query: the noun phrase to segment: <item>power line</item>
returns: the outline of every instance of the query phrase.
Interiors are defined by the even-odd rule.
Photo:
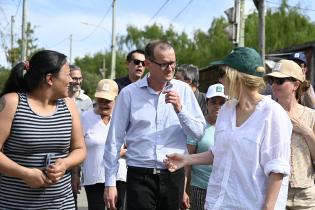
[[[53,48],[61,44],[70,38],[69,37],[68,35],[67,37],[63,39],[55,44],[48,48],[49,49]]]
[[[17,16],[18,11],[22,0],[20,0],[17,7],[16,11],[14,16]]]
[[[311,11],[315,12],[315,10],[314,9],[304,8],[297,6],[292,6],[287,4],[288,7],[290,8],[294,8],[306,11]],[[280,6],[281,4],[280,3],[276,3],[268,0],[266,0],[266,2],[272,4]]]
[[[95,27],[87,36],[83,38],[78,40],[74,40],[74,41],[79,42],[83,41],[91,37],[98,29],[103,22],[107,16],[111,9],[111,3],[105,14],[103,17]]]
[[[17,7],[14,17],[16,17],[19,9],[20,7],[21,1],[23,0],[20,0]],[[2,29],[5,30],[6,30],[9,25],[10,25],[10,21],[7,21],[7,25]],[[5,14],[6,19],[8,19],[6,16],[6,15],[3,9],[1,7],[1,11],[2,9],[4,16]]]
[[[147,24],[148,25],[160,12],[166,5],[170,0],[166,0],[163,4],[157,11],[150,19]]]
[[[1,6],[0,9],[7,23],[3,28],[2,30],[5,31],[8,26],[9,26],[10,22],[8,19],[8,18],[5,11]]]
[[[194,0],[190,0],[184,7],[171,21],[175,21],[182,13],[193,1]]]

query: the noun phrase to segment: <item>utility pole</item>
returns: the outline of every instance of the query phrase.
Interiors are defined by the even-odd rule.
[[[22,44],[21,55],[21,59],[22,61],[26,60],[26,50],[27,44],[26,35],[27,19],[27,0],[23,0],[23,4],[22,19]]]
[[[14,42],[14,25],[15,19],[14,21],[14,16],[11,16],[11,37],[10,35],[11,39],[11,47],[10,45],[11,53],[11,57],[13,56],[14,50],[13,52]],[[11,63],[11,67],[13,68],[13,64],[14,65],[12,61]]]
[[[99,69],[99,73],[100,73],[103,79],[105,79],[106,73],[106,61],[105,54],[106,56],[106,51],[105,49],[102,63],[102,67]]]
[[[245,6],[245,0],[240,0],[240,5],[239,9],[240,13],[239,32],[239,42],[238,46],[240,47],[244,47],[245,45],[245,18],[244,14]]]
[[[11,47],[10,45],[11,49],[12,50],[13,50],[14,44],[14,25],[15,19],[14,21],[14,16],[11,16]]]
[[[106,54],[106,50],[104,50],[103,62],[102,71],[103,69],[103,74],[102,75],[105,80],[106,70],[106,56],[105,58]]]
[[[259,46],[260,52],[263,62],[263,67],[265,64],[265,0],[259,0],[258,5],[259,23]]]
[[[115,30],[116,26],[115,27],[116,22],[115,22],[116,4],[116,0],[113,0],[112,7],[112,42],[111,51],[112,55],[111,64],[111,77],[109,78],[113,79],[117,76],[115,74],[116,62],[116,34]]]
[[[72,62],[72,34],[70,34],[69,39],[70,43],[69,54],[69,64],[73,63]]]
[[[229,39],[234,45],[234,47],[238,47],[239,45],[240,37],[241,33],[240,32],[241,26],[240,22],[241,20],[240,9],[241,5],[240,4],[240,0],[235,0],[234,3],[234,7],[232,7],[224,11],[228,18],[229,25],[223,30],[227,33]]]
[[[241,19],[240,12],[240,0],[235,0],[235,4],[234,9],[235,7],[235,12],[236,28],[236,39],[235,44],[234,42],[235,47],[239,47],[240,35],[240,23]]]

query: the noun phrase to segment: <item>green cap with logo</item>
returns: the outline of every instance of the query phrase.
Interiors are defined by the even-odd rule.
[[[226,57],[223,60],[217,61],[210,63],[210,65],[225,65],[230,67],[240,72],[251,75],[261,77],[263,77],[265,73],[265,68],[263,67],[263,63],[261,57],[256,50],[246,47],[237,47]]]

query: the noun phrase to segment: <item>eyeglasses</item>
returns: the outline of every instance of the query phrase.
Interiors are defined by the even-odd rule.
[[[72,77],[72,80],[79,81],[83,80],[82,79],[82,77]]]
[[[267,82],[270,86],[271,85],[274,83],[278,84],[276,85],[281,85],[286,81],[291,81],[293,82],[297,80],[291,77],[281,78],[272,77],[268,77]]]
[[[168,69],[169,66],[173,69],[177,68],[176,67],[176,62],[163,63],[159,63],[155,61],[150,59],[151,62],[159,66],[163,71],[167,69]]]
[[[222,106],[226,101],[226,99],[221,97],[220,98],[212,97],[214,98],[209,98],[209,102],[214,105],[216,105],[217,104]]]
[[[142,67],[143,66],[145,65],[144,61],[139,60],[137,59],[133,59],[134,66],[135,65],[139,65],[141,62]]]

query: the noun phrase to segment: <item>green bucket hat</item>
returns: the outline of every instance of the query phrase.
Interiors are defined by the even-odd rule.
[[[237,47],[226,57],[223,60],[217,61],[210,63],[210,65],[225,65],[237,70],[238,71],[247,74],[260,77],[263,77],[265,73],[265,69],[264,69],[261,57],[257,52],[257,51],[251,48],[245,47]]]

